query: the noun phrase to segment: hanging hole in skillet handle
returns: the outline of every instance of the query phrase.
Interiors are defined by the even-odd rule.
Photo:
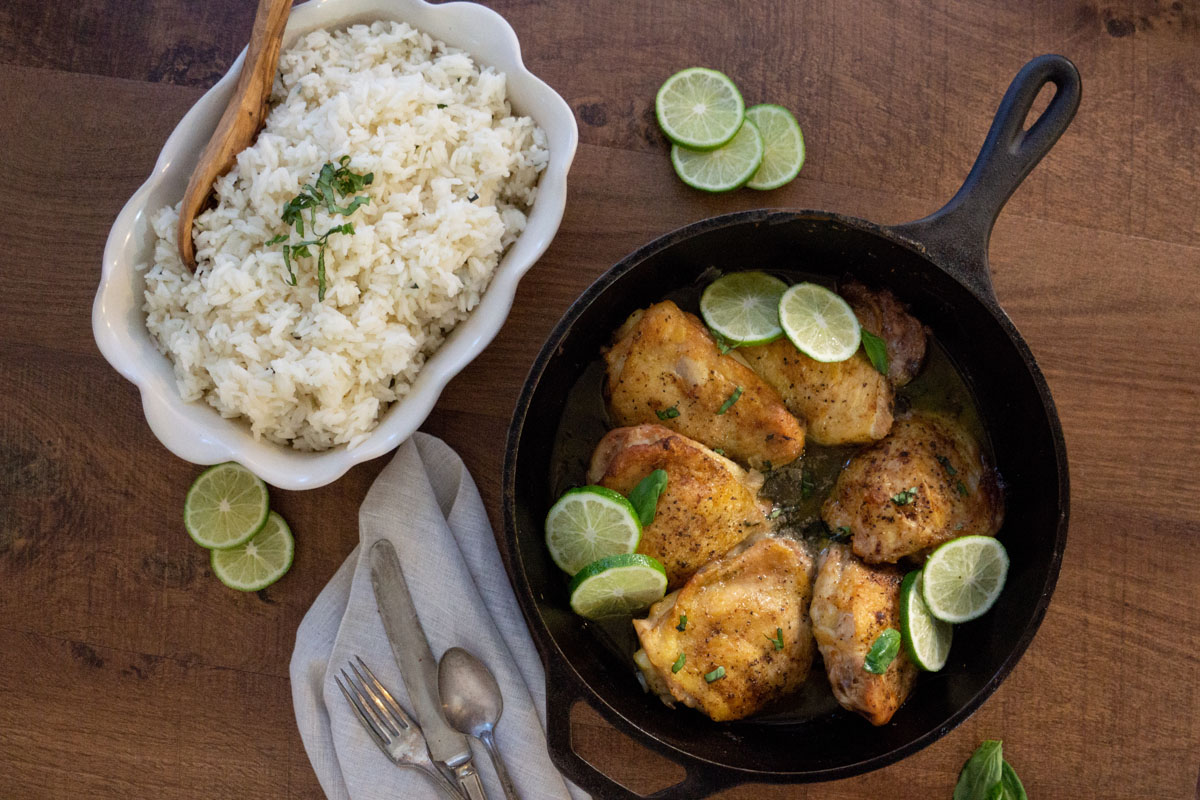
[[[671,759],[687,772],[682,780],[645,795],[637,793],[603,772],[576,752],[573,739],[571,720],[572,710],[577,703],[583,703],[601,715],[610,726],[614,721],[608,717],[610,710],[593,704],[581,690],[576,689],[574,677],[566,675],[566,669],[552,662],[547,671],[547,743],[552,762],[571,781],[594,797],[609,800],[697,800],[742,782],[723,773],[710,772],[693,764],[687,765]]]
[[[932,259],[989,303],[996,305],[988,263],[988,244],[993,225],[1005,203],[1024,179],[1067,129],[1077,110],[1081,95],[1081,82],[1076,66],[1066,57],[1051,54],[1037,57],[1026,64],[1015,77],[1001,102],[986,139],[962,187],[942,209],[923,219],[893,227],[893,231],[921,246]],[[1052,83],[1055,92],[1046,109],[1026,129],[1026,121],[1041,90]]]

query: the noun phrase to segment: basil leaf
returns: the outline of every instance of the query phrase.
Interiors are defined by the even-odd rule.
[[[627,497],[637,513],[643,527],[650,525],[654,520],[658,501],[668,482],[668,476],[665,470],[656,469],[640,481]]]
[[[889,371],[889,362],[886,345],[884,340],[862,327],[861,332],[862,346],[871,363],[878,372],[886,376]]]
[[[1002,753],[1002,743],[997,740],[985,740],[963,766],[953,794],[953,800],[991,800],[994,787],[1001,785],[1003,760]]]
[[[900,633],[892,628],[888,628],[880,634],[872,645],[866,657],[864,664],[864,670],[873,674],[883,674],[899,652],[901,641]]]
[[[1006,760],[1002,762],[1001,784],[1003,791],[1002,796],[1002,800],[1028,800],[1028,796],[1022,784],[1013,767]]]

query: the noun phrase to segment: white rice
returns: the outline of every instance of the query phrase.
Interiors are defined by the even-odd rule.
[[[548,156],[543,132],[529,118],[511,116],[504,75],[402,23],[379,22],[335,32],[315,31],[282,55],[268,120],[254,145],[239,154],[236,166],[216,183],[217,207],[200,215],[194,228],[199,271],[192,277],[178,258],[176,234],[178,207],[163,209],[151,220],[157,237],[153,265],[147,265],[145,303],[148,329],[173,363],[180,393],[188,401],[203,398],[227,417],[245,417],[255,436],[311,451],[362,441],[388,405],[406,394],[426,359],[480,301],[503,252],[522,231]],[[362,192],[372,199],[349,217],[317,212],[317,231],[352,221],[355,233],[331,235],[326,252],[328,293],[318,302],[315,256],[295,264],[298,286],[290,287],[280,245],[266,246],[267,239],[292,231],[280,221],[281,208],[328,163],[349,154],[353,173],[374,173],[374,182]]]

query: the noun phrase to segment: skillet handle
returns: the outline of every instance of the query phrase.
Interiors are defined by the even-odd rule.
[[[922,247],[932,259],[986,301],[995,304],[988,262],[988,244],[994,223],[1005,203],[1024,179],[1067,129],[1077,110],[1081,94],[1080,76],[1073,62],[1060,55],[1049,54],[1034,58],[1023,67],[1014,79],[1001,102],[987,137],[964,184],[949,202],[937,212],[920,220],[896,226],[892,230]],[[1055,85],[1056,93],[1046,109],[1028,130],[1023,129],[1025,120],[1040,90],[1049,82]]]
[[[566,777],[594,797],[609,800],[697,800],[708,796],[716,791],[736,785],[740,780],[725,773],[718,775],[692,765],[684,765],[687,775],[679,782],[661,789],[649,795],[638,794],[612,779],[576,753],[572,739],[570,715],[576,701],[583,701],[599,713],[611,724],[610,710],[591,701],[584,692],[577,690],[571,677],[564,675],[562,668],[555,664],[547,669],[547,741],[552,762]]]

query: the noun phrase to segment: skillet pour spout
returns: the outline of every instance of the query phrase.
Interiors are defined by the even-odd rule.
[[[698,798],[743,782],[799,783],[848,777],[888,765],[929,745],[961,723],[995,691],[1034,638],[1055,587],[1067,536],[1069,482],[1065,444],[1050,391],[1031,351],[995,298],[988,269],[988,238],[1003,204],[1068,127],[1080,102],[1080,77],[1068,58],[1046,54],[1027,63],[1009,87],[977,159],[962,187],[940,211],[915,222],[889,227],[830,212],[761,209],[705,219],[665,235],[639,249],[605,272],[568,309],[535,359],[518,401],[507,440],[502,491],[506,568],[547,672],[548,740],[552,759],[567,777],[599,798],[641,798],[580,757],[571,744],[570,715],[575,702],[586,702],[616,728],[685,768],[684,780],[649,795],[654,798]],[[777,716],[717,724],[687,709],[671,710],[639,689],[630,665],[599,644],[599,632],[569,610],[565,579],[546,553],[541,525],[553,498],[553,451],[557,428],[564,422],[564,399],[629,313],[674,291],[693,286],[709,268],[744,269],[752,252],[754,266],[779,274],[836,279],[848,271],[865,284],[892,289],[932,331],[974,397],[1000,473],[1006,478],[1007,515],[1001,536],[1012,560],[1005,590],[991,614],[956,629],[954,651],[944,671],[926,674],[890,724],[874,730],[841,709],[804,717]],[[1027,130],[1024,123],[1040,90],[1053,83],[1055,97]]]

